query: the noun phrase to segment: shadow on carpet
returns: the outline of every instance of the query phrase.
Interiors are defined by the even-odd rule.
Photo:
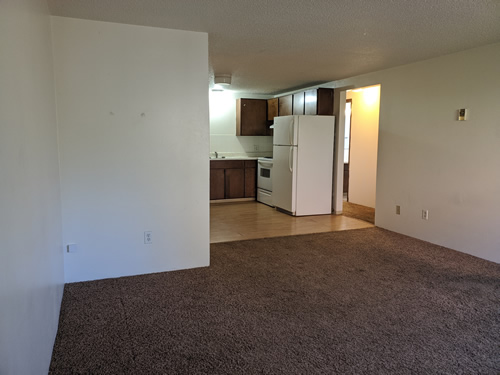
[[[500,265],[378,228],[356,230],[215,244],[211,244],[211,267],[71,284],[65,286],[59,325],[49,374],[382,374],[498,374],[500,370]]]

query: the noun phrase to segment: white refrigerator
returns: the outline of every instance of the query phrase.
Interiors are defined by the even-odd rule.
[[[272,181],[274,206],[283,211],[295,216],[331,214],[332,210],[332,199],[335,116],[311,116],[295,115],[289,116],[275,117],[274,122],[273,149],[273,176]]]

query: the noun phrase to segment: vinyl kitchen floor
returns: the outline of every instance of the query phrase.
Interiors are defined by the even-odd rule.
[[[253,202],[219,203],[210,205],[210,242],[213,243],[262,238],[286,236],[314,233],[337,231],[374,227],[374,225],[364,221],[339,215],[323,215],[299,217],[294,217],[280,212],[262,203],[251,201]]]

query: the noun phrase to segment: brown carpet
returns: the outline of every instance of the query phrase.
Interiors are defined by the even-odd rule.
[[[216,244],[211,246],[211,267],[65,285],[59,328],[50,369],[50,374],[480,374],[500,374],[500,265],[377,228]]]
[[[348,202],[344,201],[343,204],[343,210],[342,214],[345,216],[358,219],[369,222],[373,224],[375,223],[375,209],[361,205]]]

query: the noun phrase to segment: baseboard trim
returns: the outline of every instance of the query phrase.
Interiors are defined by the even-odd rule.
[[[210,200],[210,204],[215,204],[230,203],[241,202],[254,201],[256,200],[255,197],[251,197],[253,198],[242,198],[226,199],[214,200]]]

